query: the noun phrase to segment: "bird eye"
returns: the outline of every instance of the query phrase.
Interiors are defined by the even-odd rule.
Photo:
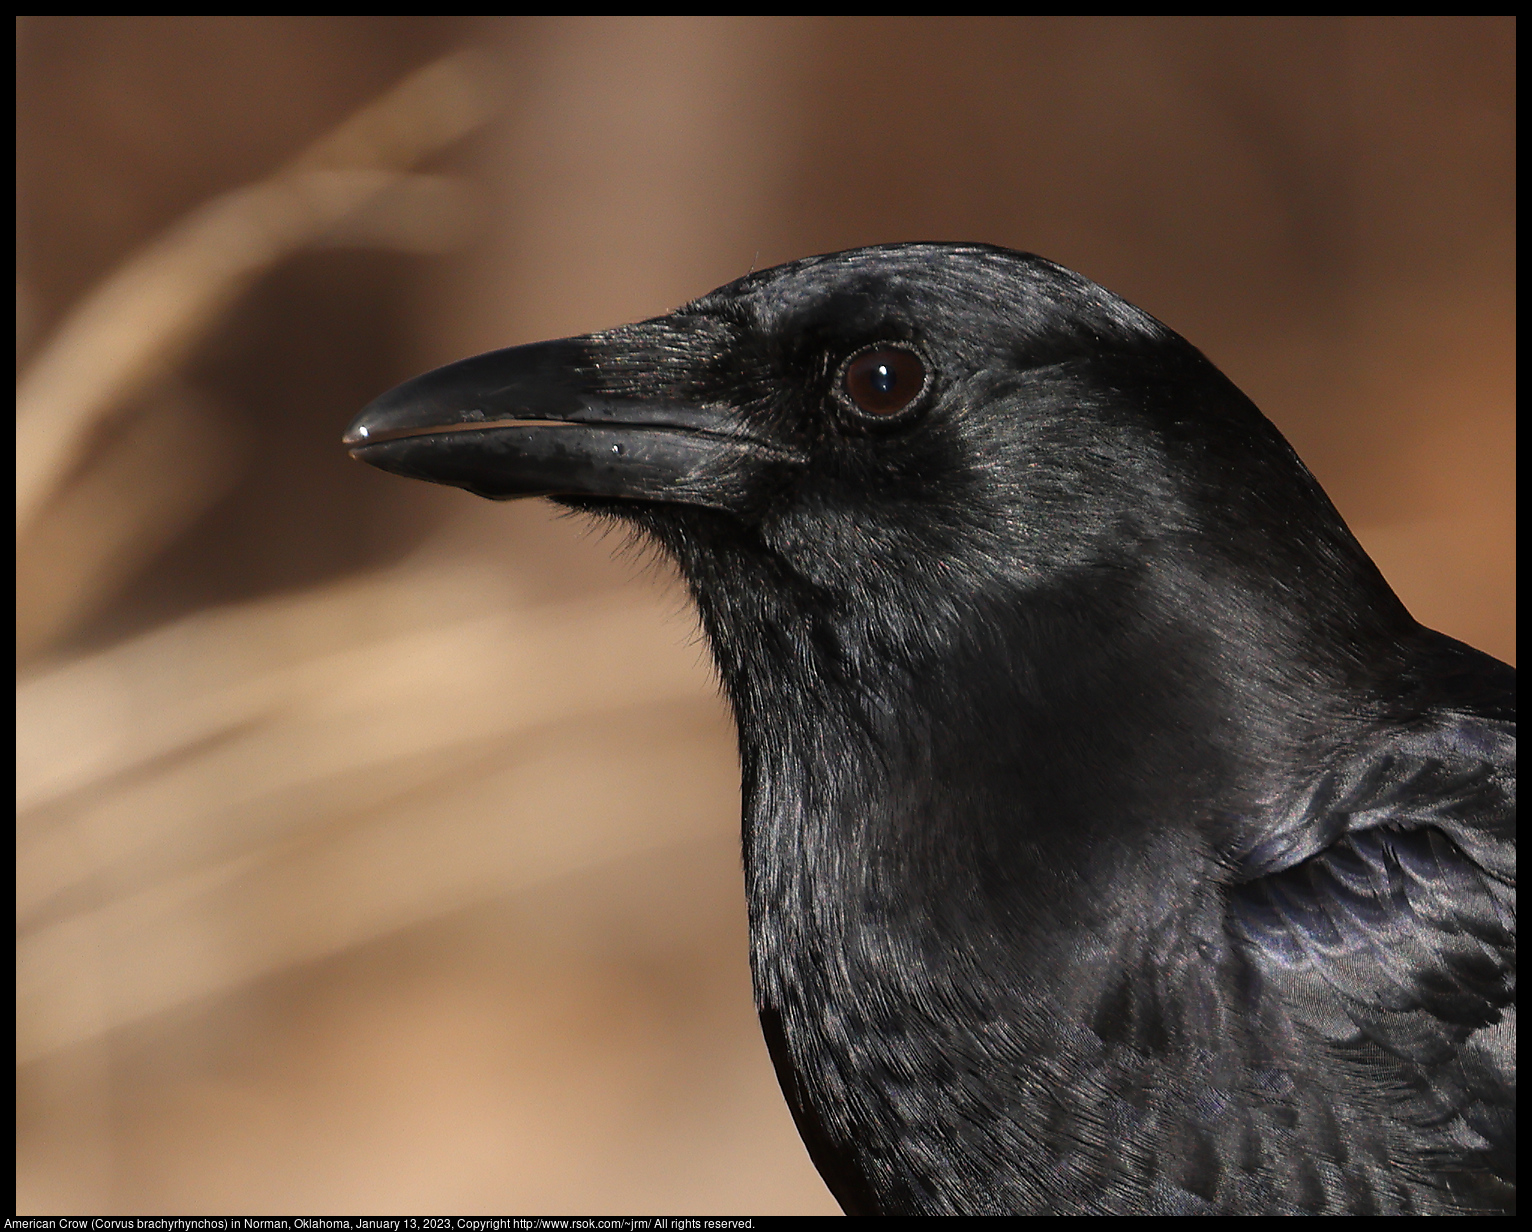
[[[926,370],[920,358],[912,351],[894,347],[878,347],[859,354],[847,366],[844,379],[845,393],[859,410],[874,416],[889,416],[903,410],[922,392],[926,383]]]

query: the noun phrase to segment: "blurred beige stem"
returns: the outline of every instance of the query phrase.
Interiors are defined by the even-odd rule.
[[[674,595],[621,592],[545,606],[520,605],[498,570],[425,551],[404,566],[316,590],[207,612],[23,678],[18,687],[18,1060],[34,1060],[158,1012],[449,912],[469,903],[662,844],[727,833],[737,827],[738,801],[731,732],[698,646],[678,633]]]
[[[708,703],[691,709],[689,724],[655,726],[651,712],[618,716],[606,743],[585,744],[566,728],[528,745],[508,767],[440,783],[381,808],[173,877],[24,935],[17,948],[17,1064],[24,1064],[168,1009],[237,987],[261,976],[353,948],[387,934],[608,861],[622,861],[658,847],[729,836],[737,825],[738,778],[732,764],[730,735]]]
[[[474,53],[460,53],[428,65],[341,125],[269,180],[233,191],[200,207],[106,278],[64,321],[19,381],[17,439],[17,535],[21,537],[80,454],[91,428],[170,372],[254,277],[297,249],[325,239],[338,226],[405,180],[398,172],[466,135],[492,114],[488,72]],[[418,243],[418,225],[404,242]]]
[[[197,392],[172,379],[131,415],[109,448],[100,450],[56,494],[47,513],[17,545],[16,656],[23,663],[78,626],[79,620],[156,556],[184,526],[227,491],[237,477],[234,440],[222,417],[207,407]]]
[[[236,617],[247,627],[238,656],[183,626],[26,682],[18,692],[18,796],[25,807],[17,818],[17,907],[23,932],[45,903],[123,892],[193,862],[271,843],[404,792],[422,790],[453,769],[460,749],[482,757],[485,742],[506,744],[549,725],[674,702],[715,702],[713,688],[694,647],[675,641],[660,602],[563,604],[553,609],[467,615],[461,620],[368,636],[361,620],[353,620],[353,645],[314,653],[286,663],[263,649],[279,640],[285,612],[260,631],[257,612],[227,612],[213,623],[225,635]],[[197,653],[199,640],[212,642],[213,658]],[[568,664],[581,663],[587,669],[571,680]],[[416,584],[429,589],[432,577],[416,573]],[[435,594],[445,603],[470,596]]]

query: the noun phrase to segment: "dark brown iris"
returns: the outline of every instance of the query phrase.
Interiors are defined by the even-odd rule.
[[[869,350],[855,357],[847,367],[844,380],[845,392],[857,408],[870,415],[887,416],[895,414],[907,407],[924,388],[926,374],[921,358],[911,351],[895,347],[881,347]]]

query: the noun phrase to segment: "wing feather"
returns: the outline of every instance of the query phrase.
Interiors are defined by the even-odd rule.
[[[1490,1172],[1508,1182],[1514,1175],[1515,1010],[1515,724],[1481,715],[1448,714],[1425,730],[1393,732],[1330,771],[1296,799],[1260,846],[1251,851],[1230,908],[1234,931],[1293,1020],[1348,1057],[1392,1098],[1400,1118],[1413,1126],[1419,1153],[1449,1175]]]

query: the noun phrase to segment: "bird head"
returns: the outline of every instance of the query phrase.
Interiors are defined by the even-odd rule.
[[[1207,609],[1254,604],[1307,624],[1383,611],[1392,620],[1391,594],[1292,450],[1259,411],[1191,345],[1150,316],[1078,274],[1035,256],[979,245],[899,244],[809,258],[749,275],[662,317],[595,334],[491,352],[427,373],[381,396],[355,420],[345,438],[354,456],[383,469],[501,499],[539,495],[634,522],[676,556],[709,621],[726,621],[790,595],[792,610],[839,614],[875,644],[900,644],[908,654],[980,611],[1033,599],[1063,603],[1155,589],[1170,606],[1204,590]]]

